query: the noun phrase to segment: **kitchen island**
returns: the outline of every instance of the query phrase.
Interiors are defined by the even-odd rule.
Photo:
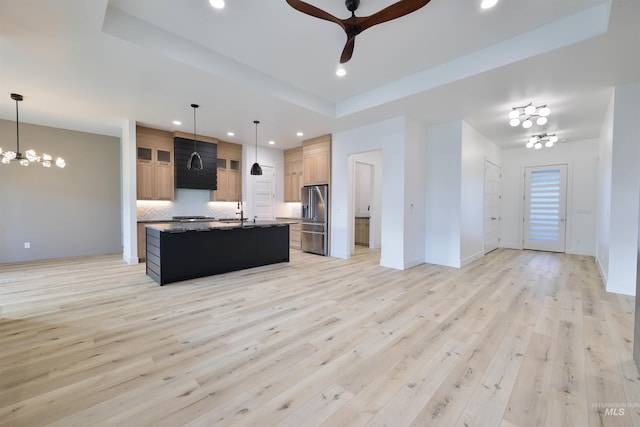
[[[239,222],[226,222],[213,221],[192,223],[154,223],[146,225],[146,274],[160,285],[185,280],[260,266],[289,261],[289,224],[275,221]]]

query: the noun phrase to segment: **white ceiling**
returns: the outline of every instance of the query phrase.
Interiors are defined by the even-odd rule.
[[[254,143],[254,120],[260,120],[259,144],[275,139],[277,149],[300,145],[300,140],[404,115],[428,124],[462,119],[504,148],[520,147],[531,133],[554,132],[563,140],[576,141],[598,137],[613,85],[640,81],[640,55],[636,54],[640,36],[640,2],[636,0],[502,0],[491,10],[480,10],[480,0],[434,0],[413,14],[368,29],[357,37],[353,57],[345,66],[348,76],[336,78],[335,71],[346,37],[338,25],[299,13],[282,0],[228,0],[224,10],[214,10],[206,0],[0,0],[0,119],[15,120],[15,104],[8,94],[21,93],[26,99],[20,106],[20,121],[118,136],[124,119],[133,119],[144,125],[169,130],[193,131],[192,103],[198,103],[198,133],[242,143]],[[508,126],[507,114],[512,106],[547,103],[552,110],[548,125],[525,130]],[[341,18],[349,16],[342,0],[307,1]],[[391,4],[394,0],[362,0],[358,15],[369,15]],[[180,119],[184,125],[178,129],[170,122]],[[226,137],[226,131],[235,131],[236,137]],[[295,137],[296,131],[304,131],[305,137]]]

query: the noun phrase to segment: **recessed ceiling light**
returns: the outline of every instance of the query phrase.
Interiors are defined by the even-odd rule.
[[[275,141],[271,140],[268,142],[270,145],[274,145],[275,143]]]
[[[174,125],[178,126],[182,125],[182,122],[178,120],[174,120],[173,123]]]
[[[209,0],[211,6],[217,9],[221,9],[225,7],[225,3],[224,0]]]
[[[481,8],[484,9],[488,9],[493,7],[497,4],[498,0],[483,0],[481,4]]]
[[[227,135],[230,136],[235,136],[235,133],[233,132],[227,132]]]
[[[344,68],[340,67],[336,70],[336,74],[338,77],[342,77],[346,75],[346,70]]]
[[[304,133],[302,132],[298,132],[295,134],[299,137],[305,136],[304,135]]]

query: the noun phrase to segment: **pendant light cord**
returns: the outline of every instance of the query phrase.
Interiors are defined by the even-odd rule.
[[[258,163],[257,158],[257,148],[258,150],[257,143],[257,130],[259,122],[260,121],[254,121],[255,125],[255,137],[256,145],[255,149],[256,153],[255,160],[256,158],[256,163]]]
[[[19,100],[17,99],[15,100],[16,104],[16,145],[17,153],[20,153],[19,142],[19,123],[18,104]]]
[[[197,106],[194,104],[192,104],[194,117],[194,127],[193,138],[194,146],[193,151],[196,152],[196,110]]]

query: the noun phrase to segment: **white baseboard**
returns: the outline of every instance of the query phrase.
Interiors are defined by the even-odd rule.
[[[139,263],[139,259],[137,256],[133,257],[127,256],[123,254],[123,259],[127,264],[132,265],[137,264]]]
[[[596,259],[596,263],[599,271],[601,275],[603,281],[603,285],[606,290],[607,280],[608,282],[608,277],[605,271],[604,270],[599,258],[597,256]]]
[[[460,263],[462,267],[484,256],[484,254],[483,252],[479,252],[463,259],[462,258]]]
[[[521,243],[517,242],[500,242],[500,248],[515,249],[522,250],[523,248]]]
[[[424,260],[417,260],[418,259],[414,260],[406,261],[404,263],[404,268],[405,270],[425,263]]]

